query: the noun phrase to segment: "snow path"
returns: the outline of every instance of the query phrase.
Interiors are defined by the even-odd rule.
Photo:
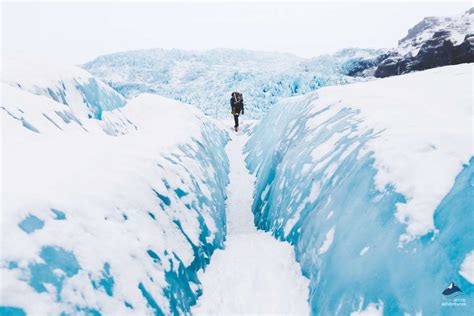
[[[246,168],[242,150],[249,136],[242,134],[233,136],[226,149],[230,162],[230,182],[227,188],[228,199],[227,204],[227,226],[228,232],[225,250],[217,250],[213,255],[210,263],[205,273],[201,272],[199,276],[203,286],[203,293],[193,310],[193,314],[216,314],[220,315],[241,314],[276,314],[309,315],[309,307],[307,302],[309,281],[302,276],[299,264],[295,261],[293,248],[287,243],[278,241],[269,234],[261,231],[257,231],[253,223],[253,215],[251,211],[255,179]]]

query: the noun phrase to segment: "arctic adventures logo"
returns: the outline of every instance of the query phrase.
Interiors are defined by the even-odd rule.
[[[467,303],[466,298],[463,297],[463,293],[461,289],[453,282],[451,282],[447,288],[443,290],[442,294],[445,298],[445,301],[442,302],[442,306],[447,307],[458,307],[467,306]]]

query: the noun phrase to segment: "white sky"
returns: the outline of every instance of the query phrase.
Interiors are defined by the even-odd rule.
[[[147,48],[176,48],[201,50],[221,47],[271,51],[289,52],[304,57],[311,57],[324,53],[330,53],[346,47],[364,47],[379,48],[396,46],[398,40],[406,34],[407,30],[426,16],[439,16],[460,14],[471,7],[471,1],[457,2],[367,2],[353,1],[344,3],[324,2],[254,3],[246,2],[178,3],[124,2],[40,3],[36,2],[26,3],[2,2],[2,54],[32,54],[64,62],[78,64],[88,61],[99,55],[120,51]]]

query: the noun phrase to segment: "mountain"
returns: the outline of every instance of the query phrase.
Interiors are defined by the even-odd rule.
[[[450,17],[427,17],[408,30],[407,35],[399,41],[398,47],[381,55],[375,59],[367,59],[360,61],[360,65],[359,69],[355,68],[352,75],[359,75],[364,72],[372,73],[376,77],[382,78],[406,73],[434,68],[442,66],[474,62],[474,32],[472,27],[474,16],[474,7],[462,14]]]
[[[309,94],[283,100],[270,109],[266,118],[257,124],[246,146],[246,163],[257,179],[252,210],[257,228],[271,232],[277,239],[288,241],[293,245],[304,275],[310,279],[310,306],[312,315],[347,315],[358,312],[373,315],[473,315],[474,307],[471,303],[450,308],[443,306],[446,298],[441,294],[449,279],[465,291],[467,301],[472,301],[472,271],[474,236],[472,230],[474,219],[472,215],[474,164],[472,141],[472,65],[462,64],[349,85],[325,87]]]
[[[347,75],[351,65],[350,61],[379,56],[382,51],[365,49],[345,49],[333,55],[325,55],[311,59],[305,59],[289,54],[250,51],[244,50],[218,49],[207,51],[194,51],[153,49],[118,53],[99,57],[81,66],[85,69],[103,80],[126,97],[144,92],[155,93],[198,106],[207,114],[220,118],[229,116],[229,102],[231,91],[242,91],[246,104],[246,117],[259,118],[282,97],[304,94],[323,86],[348,83],[360,80]]]

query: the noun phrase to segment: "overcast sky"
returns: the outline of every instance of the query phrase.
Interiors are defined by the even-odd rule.
[[[379,48],[396,46],[398,40],[406,34],[407,30],[426,16],[439,16],[459,14],[467,10],[471,2],[424,2],[415,3],[403,2],[301,3],[137,3],[130,2],[84,3],[2,3],[2,52],[9,54],[33,54],[63,62],[77,64],[86,62],[101,54],[127,50],[147,48],[177,48],[201,50],[221,47],[286,52],[309,58],[324,53],[330,53],[346,47],[362,47]]]

